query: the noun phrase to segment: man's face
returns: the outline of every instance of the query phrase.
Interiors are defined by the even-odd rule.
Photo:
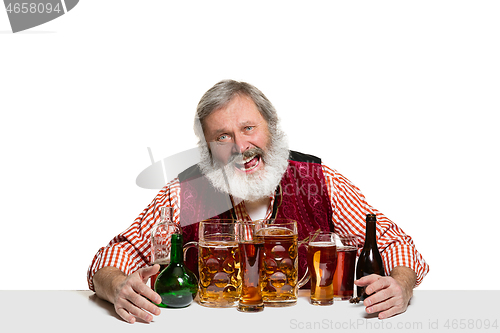
[[[222,165],[229,163],[234,161],[235,172],[244,175],[249,175],[264,169],[264,162],[262,155],[267,152],[270,142],[270,135],[267,123],[258,110],[255,104],[249,97],[238,95],[229,102],[226,106],[215,111],[205,119],[204,128],[205,138],[215,161]]]

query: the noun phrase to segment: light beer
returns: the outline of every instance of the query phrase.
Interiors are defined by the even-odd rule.
[[[199,300],[202,305],[214,307],[229,307],[234,306],[239,299],[241,291],[240,262],[238,244],[237,242],[199,242],[199,256],[198,260],[199,270]]]
[[[298,268],[297,235],[293,230],[281,227],[268,227],[263,229],[259,230],[258,235],[262,237],[264,241],[263,262],[263,268],[264,278],[262,282],[262,296],[266,306],[284,306],[293,305],[297,303],[298,283]]]
[[[329,305],[333,304],[334,291],[333,282],[337,260],[337,250],[334,242],[319,242],[310,242],[308,245],[308,267],[311,278],[311,293],[310,300],[313,305]]]

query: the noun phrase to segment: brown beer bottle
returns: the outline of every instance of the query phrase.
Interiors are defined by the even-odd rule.
[[[371,274],[377,274],[381,276],[385,276],[382,258],[378,249],[376,237],[376,214],[366,214],[366,229],[364,246],[358,259],[356,270],[356,278],[358,279]],[[365,287],[361,287],[357,286],[357,294],[362,302],[367,296],[365,292]]]

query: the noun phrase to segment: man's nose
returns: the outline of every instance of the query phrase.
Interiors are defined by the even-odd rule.
[[[245,139],[243,135],[237,134],[235,135],[234,136],[234,140],[233,149],[232,153],[240,153],[240,154],[244,152],[250,148],[250,143]]]

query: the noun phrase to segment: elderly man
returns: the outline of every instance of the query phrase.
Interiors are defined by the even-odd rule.
[[[138,318],[149,322],[161,312],[151,301],[160,303],[160,296],[146,285],[147,280],[159,271],[159,265],[150,266],[151,250],[149,244],[149,232],[159,218],[159,208],[166,205],[175,207],[174,220],[181,223],[186,242],[196,238],[197,222],[210,217],[229,218],[235,220],[248,221],[263,218],[288,218],[296,220],[299,225],[299,238],[316,229],[364,236],[366,213],[376,214],[380,230],[377,240],[388,276],[369,275],[356,281],[357,286],[366,286],[367,297],[364,302],[368,313],[378,312],[381,319],[404,312],[412,295],[413,288],[420,283],[430,269],[414,245],[412,239],[395,224],[367,203],[359,189],[335,170],[323,165],[319,158],[289,150],[285,136],[279,127],[275,109],[261,91],[247,83],[228,80],[218,83],[204,94],[198,105],[195,121],[195,131],[200,140],[201,162],[183,172],[175,179],[165,186],[128,229],[116,237],[96,254],[88,271],[89,286],[98,296],[114,304],[116,312],[125,320],[132,323]],[[232,203],[226,207],[213,208],[220,202]],[[195,187],[192,180],[199,180]],[[300,265],[306,265],[302,258]],[[217,200],[222,196],[227,200]]]

